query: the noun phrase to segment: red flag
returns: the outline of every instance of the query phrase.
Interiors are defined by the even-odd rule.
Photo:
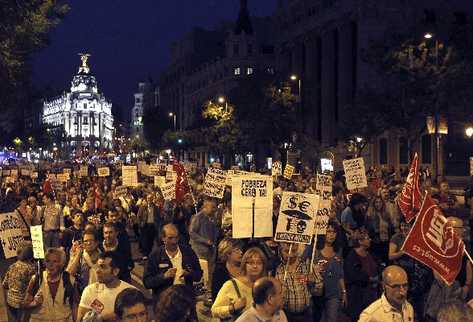
[[[173,163],[173,169],[176,173],[177,174],[176,183],[176,201],[181,202],[184,198],[185,194],[189,192],[189,187],[188,185],[186,173],[183,165],[178,162],[178,161],[174,160]]]
[[[397,203],[407,222],[410,222],[416,215],[419,211],[421,207],[422,199],[422,195],[419,188],[419,161],[417,153],[416,153],[413,161],[412,161],[410,170],[408,176],[401,192],[397,199]]]
[[[404,243],[401,249],[403,251],[412,257],[428,266],[437,272],[448,285],[452,284],[460,270],[465,246],[463,242],[454,232],[453,227],[447,224],[447,220],[443,215],[441,210],[430,196],[426,195],[420,211],[411,230]]]

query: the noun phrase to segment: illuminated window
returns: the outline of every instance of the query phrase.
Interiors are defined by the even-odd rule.
[[[236,67],[235,69],[234,67],[234,75],[240,75],[241,74],[241,70],[240,67]]]
[[[247,75],[249,75],[253,74],[253,68],[252,67],[248,67],[247,70]]]

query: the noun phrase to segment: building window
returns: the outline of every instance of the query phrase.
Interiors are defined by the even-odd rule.
[[[85,117],[83,119],[83,124],[88,124],[88,119],[89,118]]]
[[[422,163],[427,164],[433,163],[432,162],[432,143],[431,136],[429,135],[423,135],[421,139],[421,145],[422,159]]]
[[[241,70],[240,67],[236,67],[235,69],[234,67],[234,75],[240,75],[241,74]]]
[[[87,103],[84,103],[84,109],[87,109]]]
[[[379,141],[379,163],[382,165],[384,165],[388,163],[387,161],[388,159],[388,143],[386,138],[381,138]]]
[[[274,68],[270,67],[267,68],[267,73],[271,75],[275,74],[274,73]]]
[[[249,75],[253,74],[253,68],[252,67],[248,67],[247,70],[247,75]]]
[[[407,138],[403,137],[400,137],[399,140],[399,163],[402,164],[408,164],[409,162],[408,142]]]
[[[137,102],[135,103],[140,103],[141,101],[141,99],[137,97],[135,101]]]

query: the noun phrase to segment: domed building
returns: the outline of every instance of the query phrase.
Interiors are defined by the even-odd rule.
[[[64,128],[65,137],[62,143],[70,147],[89,147],[111,149],[114,132],[112,111],[112,103],[105,98],[103,94],[99,92],[95,76],[91,73],[87,62],[90,54],[80,54],[82,63],[77,73],[73,78],[71,85],[70,92],[66,92],[62,95],[51,100],[45,100],[43,107],[42,122],[50,127]]]

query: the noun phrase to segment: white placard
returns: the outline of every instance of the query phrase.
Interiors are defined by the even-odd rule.
[[[145,167],[146,163],[145,161],[138,161],[137,164],[137,168],[138,172],[143,173],[143,168]]]
[[[68,173],[60,173],[62,174],[57,174],[56,179],[57,177],[57,181],[61,183],[66,182],[69,180],[70,180],[70,174]]]
[[[176,182],[177,178],[177,173],[174,171],[167,171],[166,174],[166,181],[171,181]]]
[[[115,198],[119,198],[118,197],[126,195],[127,191],[127,187],[125,186],[119,186],[115,188],[115,190],[114,195],[115,193]]]
[[[4,253],[6,259],[18,256],[17,255],[17,251],[22,245],[24,240],[24,236],[23,231],[25,227],[24,222],[18,217],[16,213],[12,212],[10,213],[6,213],[0,214],[0,240]]]
[[[154,186],[159,187],[160,187],[164,184],[165,184],[166,181],[164,176],[154,176]]]
[[[122,166],[122,177],[123,185],[125,186],[129,186],[134,187],[138,186],[137,166]]]
[[[10,176],[13,177],[18,177],[18,169],[11,169],[10,172]]]
[[[160,167],[156,164],[151,164],[150,166],[149,164],[148,171],[148,175],[151,176],[158,176],[159,174]]]
[[[101,177],[106,177],[110,175],[110,171],[109,167],[101,167],[97,169],[98,176]]]
[[[355,158],[357,159],[344,160],[343,163],[344,170],[345,172],[346,182],[348,190],[354,190],[367,187],[368,185],[366,175],[365,167],[363,158]]]
[[[330,199],[332,195],[333,183],[332,177],[328,175],[317,174],[316,179],[316,194],[320,196],[321,198],[325,200]]]
[[[292,178],[295,168],[295,167],[289,164],[286,164],[284,171],[284,173],[283,177],[289,180]]]
[[[72,173],[72,169],[70,168],[63,168],[63,173],[68,173],[70,175]]]
[[[255,176],[236,176],[232,177],[232,228],[233,238],[268,237],[273,237],[272,207],[273,199],[273,180],[271,176],[253,175]],[[252,235],[254,230],[254,237]]]
[[[294,243],[310,244],[312,239],[315,221],[314,219],[318,210],[319,196],[312,194],[308,194],[292,192],[283,192],[274,241],[278,241]]]
[[[330,218],[331,204],[331,200],[325,199],[321,199],[319,203],[319,207],[317,213],[315,224],[315,231],[314,233],[318,235],[325,235],[326,233],[327,226]]]
[[[88,175],[88,166],[86,165],[81,165],[79,171],[79,176],[82,177],[87,177]]]
[[[20,174],[21,172],[21,176],[30,176],[30,170],[28,169],[21,169]]]
[[[280,161],[274,161],[272,165],[272,176],[281,176],[282,174],[282,162]]]
[[[43,236],[42,226],[40,225],[36,225],[38,226],[31,226],[30,229],[31,236],[33,249],[33,257],[36,259],[44,259],[45,257],[44,251]]]
[[[470,176],[473,176],[473,157],[470,157]]]
[[[165,200],[170,201],[176,198],[176,183],[175,181],[171,181],[160,186],[161,191]]]
[[[222,199],[224,195],[226,183],[226,175],[225,171],[220,169],[214,168],[209,168],[205,177],[203,189],[204,189],[203,193],[208,196],[217,198]]]

